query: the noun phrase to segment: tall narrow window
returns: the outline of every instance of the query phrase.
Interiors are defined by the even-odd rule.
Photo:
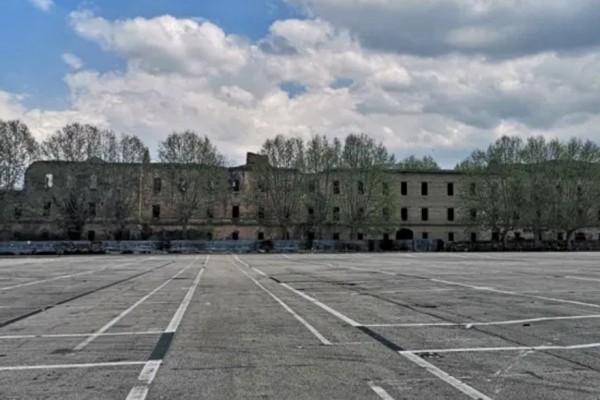
[[[333,193],[336,194],[340,194],[340,181],[334,181],[333,184]]]
[[[401,220],[403,221],[407,221],[408,219],[408,208],[404,207],[405,208],[401,208]]]
[[[428,208],[422,208],[421,211],[422,216],[421,217],[422,221],[428,221],[429,214],[428,212]]]
[[[384,196],[388,196],[390,191],[389,188],[389,183],[387,182],[383,182],[382,185],[382,193]]]
[[[335,221],[339,221],[340,219],[340,208],[338,207],[334,207],[333,210],[333,220]]]
[[[214,213],[212,208],[207,208],[206,211],[206,218],[209,219],[213,219],[214,217]]]
[[[340,240],[340,234],[338,233],[333,233],[333,240]]]
[[[477,240],[477,233],[473,232],[471,234],[471,242],[476,242]]]
[[[162,182],[161,178],[157,177],[156,176],[153,180],[153,190],[154,194],[157,194],[161,192],[162,186]]]
[[[454,221],[455,216],[454,209],[455,208],[448,208],[447,211],[447,220],[450,221]]]
[[[450,196],[454,196],[454,183],[450,182],[448,183],[447,184],[447,195]]]
[[[448,235],[448,241],[450,242],[454,242],[455,239],[454,232],[449,232]]]
[[[472,196],[476,195],[476,185],[475,183],[471,183],[470,186],[469,191]]]
[[[421,195],[423,196],[427,196],[428,194],[428,183],[426,182],[421,182]]]
[[[422,232],[422,239],[428,239],[429,237],[429,236],[428,232]]]
[[[240,209],[238,205],[236,205],[232,207],[232,219],[238,219],[240,215]]]
[[[51,213],[52,202],[46,202],[44,205],[43,212],[43,216],[45,217],[49,217]]]
[[[53,187],[53,174],[46,174],[45,177],[45,188],[48,189]]]
[[[161,209],[160,205],[153,205],[152,208],[152,218],[155,219],[159,219],[161,214]]]
[[[358,194],[363,195],[365,191],[364,182],[360,181],[358,181],[357,184],[357,190]]]
[[[258,215],[257,215],[259,220],[261,220],[265,219],[265,208],[261,206],[258,209]]]
[[[314,180],[310,180],[308,184],[308,190],[310,193],[314,193],[316,190],[316,182]]]
[[[357,232],[357,240],[364,240],[364,234],[359,232],[358,234]]]
[[[235,192],[239,192],[240,190],[240,181],[237,179],[232,182],[232,190]]]
[[[408,182],[404,181],[402,181],[401,184],[401,194],[402,196],[406,196],[408,192]]]
[[[92,218],[96,217],[96,203],[91,202],[89,205],[88,212],[90,217]]]
[[[476,209],[472,209],[471,208],[470,213],[471,220],[475,220],[477,217],[477,211]]]
[[[308,222],[313,222],[315,218],[315,212],[314,208],[308,206],[307,211]]]
[[[22,206],[20,205],[16,205],[14,209],[14,216],[18,218],[22,217],[23,211]]]

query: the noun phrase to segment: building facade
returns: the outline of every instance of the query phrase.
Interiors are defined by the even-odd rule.
[[[3,239],[39,240],[50,239],[92,240],[165,239],[283,239],[279,224],[269,211],[255,201],[256,181],[252,179],[254,165],[260,157],[249,153],[247,163],[239,167],[204,170],[200,166],[156,164],[110,164],[97,160],[81,163],[40,161],[31,165],[26,173],[23,191],[4,195],[2,214]],[[339,216],[336,196],[341,196],[340,189],[332,189],[330,211],[320,218],[318,232],[314,228],[312,210],[309,206],[298,208],[290,218],[294,228],[287,235],[289,239],[388,240],[417,238],[440,239],[446,242],[490,239],[488,234],[467,223],[459,207],[459,196],[462,189],[461,174],[454,171],[439,171],[419,172],[389,171],[386,178],[385,190],[393,195],[393,205],[381,210],[383,217],[352,230]],[[192,185],[192,181],[206,183]]]

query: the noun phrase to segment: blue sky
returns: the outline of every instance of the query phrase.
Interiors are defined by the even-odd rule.
[[[314,133],[342,138],[349,133],[367,133],[382,142],[400,158],[411,154],[432,155],[446,167],[452,167],[476,147],[484,147],[504,134],[524,138],[535,135],[564,139],[574,136],[600,141],[600,8],[597,0],[521,0],[517,1],[413,0],[373,1],[353,0],[0,0],[0,119],[21,119],[40,141],[71,122],[90,123],[106,129],[138,135],[153,149],[173,130],[191,129],[210,137],[231,160],[242,162],[246,151],[257,151],[265,139],[279,134],[309,139]]]
[[[87,67],[101,72],[124,69],[125,60],[101,49],[98,45],[78,36],[69,25],[69,14],[75,10],[91,10],[97,15],[112,20],[140,17],[150,18],[166,14],[184,18],[194,17],[207,19],[218,25],[227,33],[242,35],[252,40],[257,40],[265,36],[270,25],[277,20],[302,16],[297,8],[278,0],[99,0],[54,0],[54,6],[48,11],[40,10],[27,0],[2,0],[0,6],[0,54],[11,54],[0,62],[0,89],[27,95],[24,101],[25,106],[63,109],[69,107],[68,88],[62,79],[69,69],[60,56],[66,52],[73,53],[84,59]]]

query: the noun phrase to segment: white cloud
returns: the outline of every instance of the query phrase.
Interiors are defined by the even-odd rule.
[[[48,12],[53,8],[55,4],[54,4],[53,0],[29,0],[30,3],[34,6],[42,11],[47,12]]]
[[[397,152],[427,151],[435,147],[438,156],[464,153],[476,146],[485,145],[502,134],[540,134],[563,137],[579,135],[600,140],[596,127],[600,118],[600,84],[597,73],[600,68],[600,53],[596,50],[574,54],[547,52],[501,60],[463,54],[428,57],[383,51],[365,47],[351,31],[333,25],[322,19],[276,21],[264,39],[256,43],[228,34],[211,22],[165,16],[150,19],[140,18],[111,21],[84,12],[72,14],[72,27],[79,35],[127,59],[125,70],[101,73],[84,68],[73,71],[64,77],[71,93],[72,107],[64,111],[32,110],[25,108],[21,97],[0,92],[0,118],[23,118],[40,138],[70,121],[79,120],[138,134],[153,147],[173,130],[192,129],[210,136],[224,152],[240,162],[245,151],[257,150],[265,138],[280,134],[308,137],[314,133],[342,136],[351,132],[368,132]],[[279,87],[282,82],[295,82],[306,87],[306,93],[291,98]],[[351,80],[352,84],[334,88],[339,79]],[[468,43],[470,30],[458,38]],[[484,7],[472,12],[488,13]],[[389,4],[388,0],[378,0],[378,4]]]
[[[62,58],[63,62],[73,69],[75,70],[79,70],[80,69],[85,65],[82,59],[75,55],[70,53],[63,53]]]

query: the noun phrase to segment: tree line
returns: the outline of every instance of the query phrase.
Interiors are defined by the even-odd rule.
[[[410,156],[398,162],[385,145],[364,134],[350,134],[342,140],[318,134],[307,140],[297,137],[275,136],[264,141],[260,153],[267,162],[252,165],[251,186],[242,199],[256,210],[256,218],[277,227],[281,238],[295,236],[299,229],[321,239],[328,224],[344,225],[354,239],[370,227],[394,224],[392,217],[399,201],[396,191],[390,188],[389,171],[431,171],[441,169],[434,158]],[[524,141],[517,137],[503,137],[485,149],[478,149],[454,168],[465,175],[459,200],[464,225],[476,225],[493,233],[494,239],[506,243],[508,233],[518,230],[532,232],[538,241],[546,231],[565,232],[568,244],[578,229],[597,225],[599,219],[597,199],[600,192],[600,150],[595,143],[574,138],[567,141],[547,140],[542,137],[533,137]],[[69,124],[40,142],[36,141],[26,125],[19,121],[0,121],[0,194],[6,211],[7,193],[22,186],[25,171],[33,161],[44,160],[72,162],[69,168],[76,170],[68,180],[58,181],[51,203],[35,211],[43,214],[46,208],[54,208],[57,222],[71,237],[81,234],[83,227],[90,218],[102,218],[107,230],[124,230],[134,217],[139,198],[139,174],[134,170],[126,174],[116,171],[120,164],[143,164],[152,162],[149,148],[135,135],[121,134],[84,124]],[[158,145],[157,160],[161,165],[165,180],[171,183],[171,204],[185,238],[192,219],[211,220],[214,210],[231,188],[231,180],[225,169],[226,159],[209,138],[192,131],[172,132]],[[90,175],[95,178],[94,189],[88,190]],[[93,209],[89,204],[101,204],[100,209]],[[112,164],[115,173],[105,173]]]

